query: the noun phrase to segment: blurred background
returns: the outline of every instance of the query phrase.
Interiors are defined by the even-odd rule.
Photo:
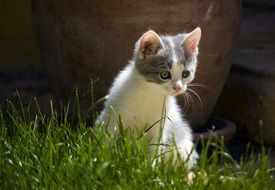
[[[238,133],[243,140],[235,142],[238,143],[245,141],[259,142],[259,138],[257,128],[263,127],[265,132],[265,144],[270,147],[275,147],[275,102],[275,15],[275,0],[243,0],[242,5],[242,23],[238,40],[230,73],[218,102],[215,108],[213,115],[229,118],[237,124]],[[23,102],[28,102],[36,96],[42,108],[47,108],[52,97],[47,78],[42,65],[38,56],[32,28],[31,0],[0,0],[0,104],[2,107],[7,99],[11,100],[16,99],[16,93],[19,92]]]
[[[7,99],[13,100],[16,96],[16,91],[20,92],[20,96],[24,101],[28,101],[34,97],[41,99],[41,103],[46,102],[46,106],[50,97],[50,93],[46,77],[39,60],[33,35],[31,9],[31,0],[1,0],[0,3],[0,104],[3,105]]]

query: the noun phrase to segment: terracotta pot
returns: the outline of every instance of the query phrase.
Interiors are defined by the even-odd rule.
[[[201,140],[206,141],[210,139],[212,137],[216,136],[223,139],[225,143],[226,142],[230,141],[235,134],[237,129],[236,124],[231,121],[227,119],[215,117],[211,117],[213,118],[210,118],[205,126],[203,126],[194,130],[194,139],[195,141],[199,141]]]
[[[275,12],[269,9],[265,12],[255,9],[256,10],[252,15],[250,11],[244,18],[240,34],[238,50],[234,59],[234,64],[216,108],[217,113],[221,116],[225,116],[235,121],[239,129],[243,131],[243,133],[248,135],[249,139],[258,143],[264,143],[275,147],[275,69],[274,65],[275,55],[275,19],[274,21]],[[253,0],[245,0],[250,3],[249,10],[253,7],[258,7],[260,2]],[[274,1],[268,0],[270,1],[261,1],[261,7],[269,7],[270,4],[275,4]]]
[[[159,33],[175,34],[190,31],[199,25],[202,29],[202,40],[200,46],[199,69],[195,83],[203,83],[207,88],[194,88],[201,98],[203,105],[202,109],[199,101],[193,96],[194,102],[191,108],[187,110],[187,117],[195,126],[200,125],[206,121],[211,113],[222,88],[231,64],[232,48],[238,33],[240,24],[240,0],[213,0],[209,1],[191,0],[172,0],[168,1],[156,0],[149,1],[143,0],[132,2],[125,0],[119,2],[111,0],[106,3],[95,0],[78,1],[74,0],[33,0],[32,5],[34,28],[39,51],[49,77],[50,85],[57,100],[67,101],[76,86],[78,87],[83,110],[88,110],[91,105],[90,96],[87,92],[90,79],[96,81],[95,94],[96,98],[104,96],[117,73],[127,64],[127,60],[131,59],[134,45],[141,34],[150,28]]]

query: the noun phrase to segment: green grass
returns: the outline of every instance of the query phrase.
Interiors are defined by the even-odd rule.
[[[187,178],[187,172],[182,163],[176,170],[173,166],[172,162],[162,159],[152,168],[153,158],[148,155],[148,145],[145,138],[126,138],[121,135],[114,137],[107,133],[105,126],[90,126],[78,115],[77,120],[72,123],[67,110],[58,112],[52,108],[51,113],[45,114],[38,110],[34,117],[23,109],[18,109],[10,103],[9,108],[1,111],[0,116],[1,135],[0,140],[1,147],[0,156],[0,166],[1,170],[0,177],[0,189],[194,189],[198,190],[207,189],[215,189],[219,190],[226,189],[275,189],[275,182],[268,164],[268,159],[263,149],[259,159],[254,158],[251,154],[247,160],[236,163],[225,150],[222,141],[212,141],[206,142],[197,168],[193,170],[196,176],[191,183]],[[212,154],[207,156],[209,146],[217,148]]]

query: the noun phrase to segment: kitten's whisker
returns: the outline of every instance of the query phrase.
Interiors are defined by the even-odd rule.
[[[199,83],[192,83],[187,85],[189,86],[187,87],[200,87],[205,89],[209,89],[209,87],[203,84]]]
[[[192,84],[188,84],[188,86],[193,86],[206,87],[206,85],[198,83],[190,83]]]
[[[187,98],[185,93],[183,93],[184,102],[183,109],[185,113],[187,110],[187,106],[188,98]]]
[[[184,100],[184,105],[183,109],[184,107],[184,112],[188,111],[187,110],[187,104],[188,100],[185,94],[183,94]]]
[[[198,93],[193,90],[189,88],[186,90],[188,90],[194,94],[198,99],[200,103],[201,107],[202,110],[203,106],[203,103]]]
[[[186,92],[187,97],[188,96],[191,101],[189,102],[191,103],[190,107],[191,109],[194,104],[194,101],[192,97],[188,92],[187,90]]]
[[[190,97],[188,93],[185,93],[187,100],[187,105],[186,110],[187,112],[190,106],[191,103],[192,105],[192,103],[190,99]],[[189,103],[190,101],[190,104]]]
[[[199,53],[199,56],[213,56],[213,57],[218,55],[216,54],[209,54]]]

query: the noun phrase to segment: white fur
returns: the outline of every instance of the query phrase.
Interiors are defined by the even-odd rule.
[[[166,116],[164,123],[163,133],[160,134],[160,123],[156,124],[148,133],[147,136],[151,143],[158,143],[159,136],[161,135],[161,143],[173,143],[174,140],[182,159],[187,161],[188,168],[191,168],[196,162],[197,154],[193,148],[192,135],[188,123],[182,119],[179,108],[176,102],[176,98],[166,91],[171,90],[172,84],[167,84],[165,88],[161,87],[161,85],[145,81],[144,77],[140,75],[135,67],[134,62],[130,62],[124,70],[122,70],[115,80],[111,88],[104,108],[99,117],[99,121],[107,123],[109,122],[108,128],[111,133],[116,133],[118,130],[116,126],[119,114],[121,117],[125,128],[132,127],[138,131],[141,131],[144,126],[149,126],[160,120],[164,116]],[[171,155],[176,157],[176,151],[173,151]],[[166,151],[168,147],[163,147],[161,151]],[[167,112],[163,114],[164,107]],[[152,148],[150,153],[154,153]],[[182,72],[183,68],[180,68],[181,72]]]

